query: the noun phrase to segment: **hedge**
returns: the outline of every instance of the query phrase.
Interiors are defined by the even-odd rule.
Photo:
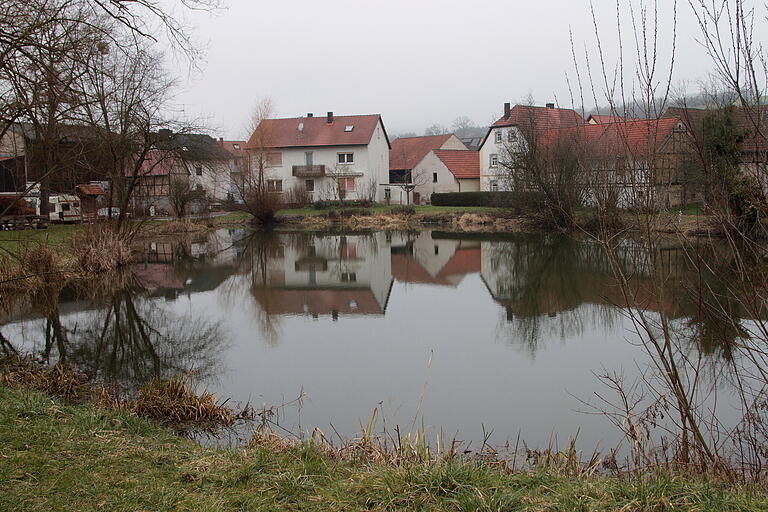
[[[538,193],[530,192],[459,192],[455,193],[436,193],[431,195],[431,204],[437,206],[493,207],[523,209],[531,207],[541,201],[541,197]]]

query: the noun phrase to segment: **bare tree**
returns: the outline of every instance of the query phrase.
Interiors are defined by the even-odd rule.
[[[170,183],[168,196],[171,207],[175,216],[180,219],[185,217],[188,212],[191,205],[196,202],[202,202],[205,198],[205,193],[201,188],[193,187],[187,177],[176,176],[171,178]]]
[[[274,150],[273,143],[274,134],[272,126],[269,122],[273,112],[272,103],[268,98],[258,102],[251,117],[251,121],[249,129],[250,135],[246,149],[247,154],[245,169],[241,172],[232,177],[232,186],[235,191],[235,201],[238,209],[251,215],[256,223],[263,224],[271,222],[282,201],[282,180],[271,179],[271,168],[277,163],[273,160],[280,154]]]

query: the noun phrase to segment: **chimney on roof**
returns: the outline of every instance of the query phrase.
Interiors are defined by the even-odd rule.
[[[329,124],[333,123],[334,119],[334,117],[333,112],[329,111],[328,113],[327,111],[327,123]]]
[[[553,103],[547,103],[546,106],[546,108],[550,109],[554,109],[555,108],[555,104]]]
[[[313,113],[309,112],[311,113],[307,113],[306,117],[309,118],[313,118]]]
[[[224,141],[223,137],[219,137],[219,142],[223,142]]]
[[[511,105],[508,101],[507,103],[504,103],[504,118],[508,118],[510,117],[511,109]]]

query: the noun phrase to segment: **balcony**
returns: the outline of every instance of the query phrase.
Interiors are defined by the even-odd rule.
[[[325,165],[293,165],[292,168],[292,175],[295,177],[321,177],[325,176]]]

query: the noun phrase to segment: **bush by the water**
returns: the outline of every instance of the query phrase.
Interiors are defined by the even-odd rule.
[[[432,205],[437,206],[482,207],[490,207],[509,208],[521,210],[529,209],[535,205],[541,203],[542,199],[540,193],[530,192],[458,192],[454,193],[438,193],[432,194],[431,199]]]

